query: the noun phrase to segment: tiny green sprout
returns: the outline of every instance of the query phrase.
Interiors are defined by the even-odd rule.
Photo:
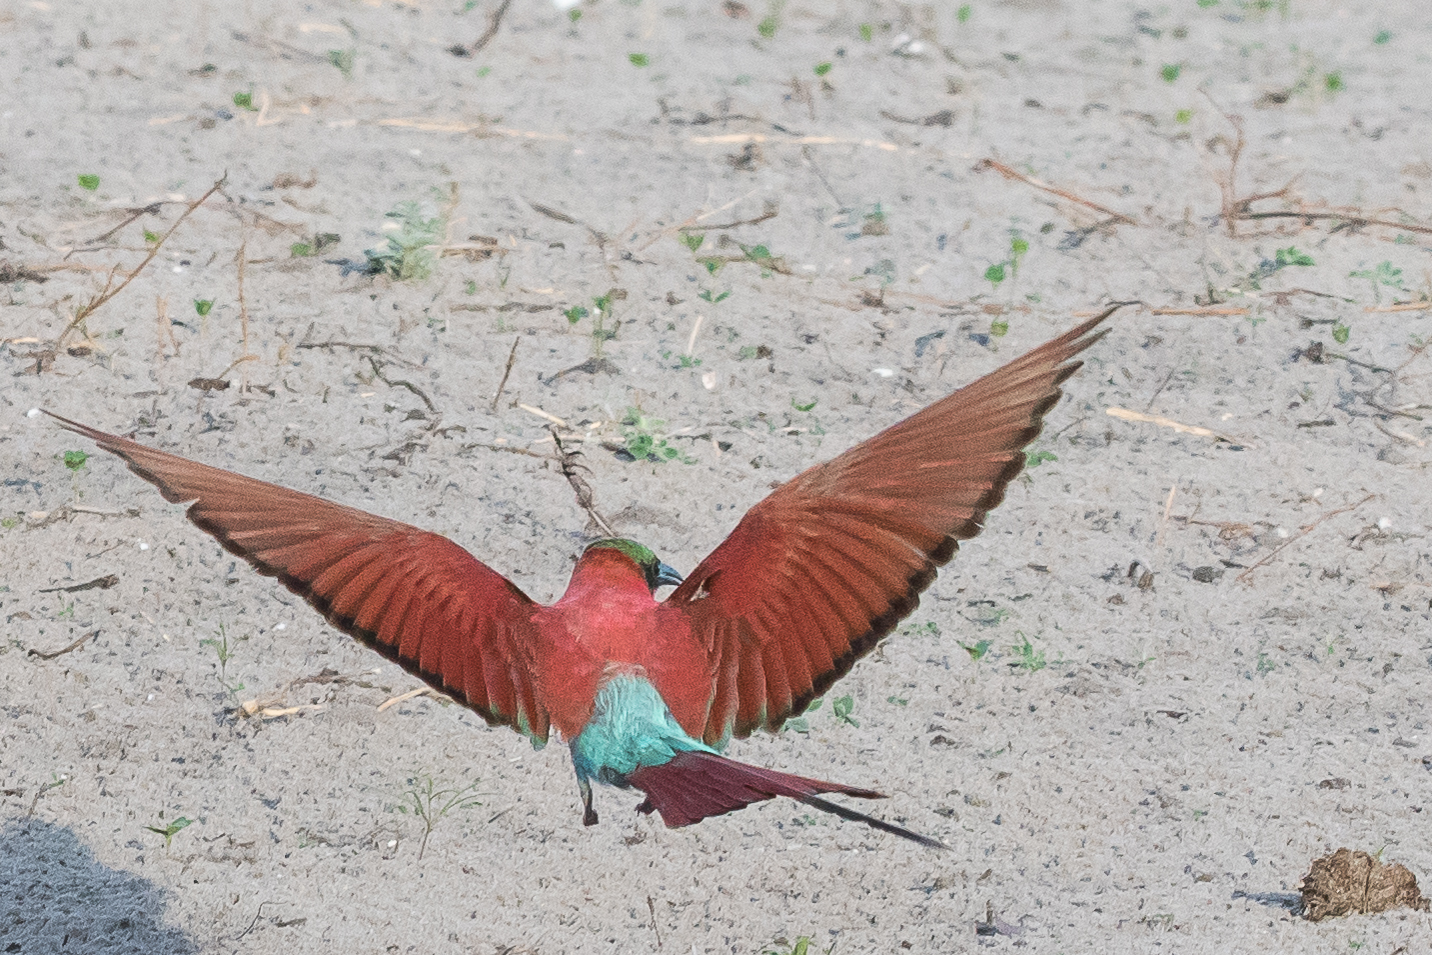
[[[73,619],[74,615],[74,603],[72,602],[64,606],[56,615],[57,618],[62,619]]]
[[[480,0],[465,0],[464,6],[462,12],[465,13],[469,12],[479,6]]]
[[[156,244],[160,239],[159,235],[147,229],[143,230],[143,239],[146,244]]]
[[[704,233],[696,232],[680,233],[679,240],[693,253],[699,250],[704,242]]]
[[[1295,266],[1308,267],[1315,265],[1314,258],[1292,246],[1275,251],[1275,264],[1279,267]]]
[[[1161,68],[1160,75],[1165,82],[1172,84],[1178,80],[1181,72],[1181,64],[1166,64]]]
[[[698,367],[702,364],[702,359],[688,354],[683,354],[678,356],[679,363],[679,367],[683,369],[688,369]]]
[[[990,266],[985,270],[984,275],[985,280],[990,282],[996,287],[1004,281],[1006,277],[1006,268],[1004,263],[998,263]]]
[[[988,639],[984,639],[972,644],[968,644],[960,643],[961,648],[965,650],[973,661],[978,661],[986,656],[992,646],[992,641]]]
[[[1392,36],[1391,32],[1386,30],[1380,30],[1375,36],[1373,40],[1374,44],[1381,45],[1385,45],[1391,40]]]
[[[962,24],[968,22],[972,13],[972,6],[969,4],[964,4],[958,8],[956,16],[957,21]]]
[[[582,17],[582,10],[573,7],[568,13],[569,21],[574,24],[578,22]]]
[[[92,174],[80,174],[77,178],[78,185],[85,190],[93,192],[97,189],[100,183],[100,176]]]
[[[819,63],[815,66],[813,71],[816,76],[823,77],[831,71],[832,67],[832,63],[827,61]]]
[[[1220,0],[1196,0],[1198,7],[1205,9],[1211,8],[1219,4]]]
[[[0,519],[0,528],[7,529],[12,529],[23,522],[23,518],[16,515]]]
[[[768,39],[773,38],[777,30],[779,23],[778,17],[773,16],[767,16],[761,20],[757,27],[758,32],[763,38]]]
[[[1335,341],[1341,344],[1346,344],[1350,337],[1350,325],[1339,322],[1334,325],[1332,334]]]
[[[793,397],[791,404],[794,409],[801,412],[810,412],[817,404],[819,399],[814,399],[807,403],[798,403]]]
[[[491,66],[483,66],[478,69],[475,74],[477,78],[483,78],[487,76],[491,73]]]
[[[1037,672],[1047,666],[1046,657],[1044,650],[1036,650],[1029,638],[1021,633],[1022,643],[1015,645],[1010,650],[1019,657],[1016,666],[1029,672]]]
[[[468,280],[464,283],[463,290],[466,295],[474,295],[477,291],[478,287],[475,280]]]
[[[873,28],[871,24],[867,23],[862,23],[859,27],[859,37],[865,42],[871,42],[873,38]]]
[[[852,726],[859,727],[860,723],[850,715],[854,708],[853,696],[847,695],[832,700],[832,714],[838,720]]]
[[[1057,455],[1051,452],[1044,450],[1038,450],[1026,449],[1025,453],[1026,459],[1025,464],[1027,468],[1034,468],[1047,461],[1058,461]]]
[[[194,821],[182,816],[162,827],[146,826],[147,830],[163,836],[165,840],[165,848],[169,848],[173,838],[178,832],[191,825]]]
[[[758,262],[771,259],[772,255],[767,246],[758,244],[754,246],[749,247],[742,245],[741,248],[743,253],[747,259],[754,262]]]
[[[580,305],[575,305],[563,311],[564,316],[566,317],[570,324],[575,325],[582,319],[589,315],[588,309]]]
[[[712,290],[703,288],[698,293],[698,297],[707,302],[713,304],[719,303],[731,295],[731,290],[724,291],[718,294],[713,294]]]
[[[1003,337],[1008,333],[1009,325],[1007,321],[996,319],[991,321],[990,328],[990,334],[995,337]]]
[[[1012,276],[1017,276],[1019,267],[1022,259],[1029,251],[1029,242],[1018,234],[1012,235],[1010,246],[1011,250],[1010,271]]]
[[[208,316],[214,304],[214,300],[194,300],[194,304],[196,312],[199,316]]]
[[[438,823],[452,810],[468,810],[483,804],[478,800],[477,781],[458,788],[453,786],[440,786],[431,775],[424,775],[407,779],[408,789],[402,793],[403,803],[396,807],[399,812],[412,815],[421,821],[424,829],[419,848],[418,859],[422,859],[429,838]]]
[[[1186,109],[1180,109],[1175,112],[1175,122],[1181,124],[1186,124],[1192,121],[1194,110],[1185,108]]]
[[[629,53],[628,58],[631,64],[639,68],[645,67],[649,65],[650,59],[648,55],[644,53]]]
[[[1326,90],[1331,93],[1335,93],[1342,92],[1345,88],[1345,84],[1342,76],[1341,71],[1332,71],[1324,75],[1324,82]]]
[[[62,457],[65,467],[72,471],[78,471],[84,467],[90,454],[82,450],[75,450],[73,451],[65,451]]]
[[[705,267],[709,274],[714,276],[722,268],[725,263],[721,259],[713,257],[700,259],[701,264]]]
[[[290,255],[295,258],[300,257],[310,257],[314,255],[314,249],[312,245],[306,242],[292,243],[290,249]]]
[[[330,50],[327,54],[328,61],[340,71],[344,77],[351,79],[356,51],[352,48],[344,50]]]
[[[901,706],[907,706],[909,701],[908,698],[900,697],[893,695],[887,697],[887,702],[894,705]]]
[[[1256,664],[1256,669],[1259,674],[1265,675],[1276,668],[1276,664],[1266,652],[1260,652]]]
[[[233,105],[240,108],[254,112],[256,108],[253,104],[253,95],[251,90],[247,92],[237,92],[233,94],[232,99]]]

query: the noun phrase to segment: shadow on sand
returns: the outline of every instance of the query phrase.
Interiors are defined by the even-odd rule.
[[[167,955],[198,952],[199,946],[183,932],[163,924],[164,892],[146,879],[100,864],[70,830],[44,821],[11,819],[0,826],[0,952],[12,955],[48,955],[52,953],[85,953]]]

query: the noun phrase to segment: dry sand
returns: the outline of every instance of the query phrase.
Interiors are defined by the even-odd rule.
[[[0,952],[784,952],[808,935],[812,951],[945,953],[987,946],[1043,952],[1427,951],[1432,920],[1409,910],[1306,923],[1289,906],[1311,859],[1340,846],[1376,852],[1432,879],[1432,546],[1429,312],[1385,308],[1428,296],[1432,179],[1428,14],[1423,3],[973,1],[964,20],[954,4],[593,2],[575,24],[547,0],[517,0],[475,57],[451,53],[485,32],[493,2],[7,3],[0,7],[0,260],[8,265],[0,347]],[[735,743],[735,758],[887,791],[877,810],[954,847],[937,853],[778,801],[678,831],[632,814],[633,794],[599,790],[600,827],[583,829],[569,761],[431,696],[378,705],[421,685],[230,556],[109,457],[67,471],[62,453],[91,447],[27,411],[42,406],[180,453],[446,532],[543,601],[558,595],[589,528],[548,454],[545,410],[584,435],[597,505],[671,564],[688,571],[768,489],[1118,299],[1195,310],[1210,297],[1228,315],[1122,311],[1052,415],[1031,468],[898,634],[840,684],[858,726],[816,710],[805,731]],[[385,214],[410,200],[444,211],[451,241],[475,251],[443,257],[426,280],[373,279],[332,264],[383,244]],[[44,352],[117,265],[116,283],[226,170],[227,184],[175,230],[148,268],[48,355]],[[601,448],[635,406],[690,463],[627,463]],[[1416,229],[1321,218],[1220,219],[1225,200],[1281,190],[1251,212],[1349,209]],[[427,786],[476,796],[425,832],[410,800]],[[592,300],[618,288],[603,368],[562,373],[594,358]],[[990,157],[1093,206],[975,166]],[[268,697],[291,715],[237,719],[235,702]],[[315,257],[291,252],[321,232],[342,237]],[[1110,417],[1118,407],[1215,432]],[[1247,140],[1230,183],[1231,115]],[[683,223],[707,228],[698,253],[677,240]],[[514,339],[517,359],[494,412],[491,405]],[[113,574],[112,589],[53,591]],[[345,680],[291,685],[329,670]]]

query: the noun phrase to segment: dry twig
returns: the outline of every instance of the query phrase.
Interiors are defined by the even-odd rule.
[[[1354,510],[1376,497],[1376,494],[1369,493],[1361,500],[1356,503],[1325,513],[1312,522],[1300,528],[1299,533],[1290,537],[1277,546],[1273,550],[1240,574],[1235,579],[1241,582],[1245,581],[1259,568],[1268,564],[1285,548],[1306,536],[1317,527],[1334,516]]]
[[[1007,165],[991,158],[986,158],[975,165],[975,171],[994,170],[1006,178],[1023,182],[1037,189],[1044,191],[1082,206],[1092,209],[1112,218],[1130,225],[1137,225],[1137,221],[1126,215],[1019,172]]]

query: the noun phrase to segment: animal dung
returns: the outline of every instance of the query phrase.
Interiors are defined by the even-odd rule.
[[[1365,852],[1339,848],[1336,852],[1313,861],[1310,872],[1300,882],[1304,916],[1310,921],[1350,914],[1371,914],[1402,907],[1425,911],[1429,909],[1429,900],[1421,894],[1415,876],[1404,865],[1383,863]]]

